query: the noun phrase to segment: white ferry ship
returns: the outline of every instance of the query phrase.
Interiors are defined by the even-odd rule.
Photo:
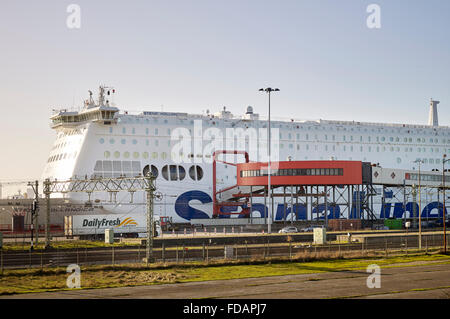
[[[51,117],[51,127],[57,134],[41,179],[66,180],[70,178],[99,177],[105,178],[145,174],[150,170],[156,177],[156,187],[163,195],[161,200],[156,202],[155,215],[171,216],[174,222],[186,223],[192,219],[212,217],[212,152],[218,149],[211,146],[212,135],[223,134],[222,149],[248,150],[253,145],[267,145],[267,119],[259,116],[250,105],[239,115],[234,115],[225,109],[217,113],[193,114],[169,112],[143,111],[138,114],[130,114],[111,103],[115,90],[111,88],[100,86],[98,100],[94,101],[92,93],[81,111],[60,110]],[[354,121],[272,119],[270,128],[279,130],[272,143],[278,160],[354,160],[374,163],[382,167],[412,169],[418,165],[413,162],[420,158],[424,172],[441,169],[443,154],[450,154],[450,127],[438,125],[437,110],[438,101],[430,100],[430,116],[428,125],[369,123]],[[110,202],[109,194],[96,193],[91,200],[102,205],[102,212],[118,213],[145,212],[145,197],[143,193],[135,194],[132,203],[130,193],[120,192],[115,203]],[[236,171],[234,166],[218,165],[217,186],[223,188],[236,184]],[[180,130],[191,136],[190,149],[180,149],[175,138]],[[85,203],[88,198],[86,194],[73,193],[65,195],[70,203]],[[250,161],[263,161],[268,159],[259,151],[254,158],[250,150]],[[231,137],[225,130],[234,128]],[[257,133],[252,135],[248,133],[249,128]],[[242,158],[236,157],[233,161],[242,162]],[[254,212],[254,217],[260,217],[259,212]]]

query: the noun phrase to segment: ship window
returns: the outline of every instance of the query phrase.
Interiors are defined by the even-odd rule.
[[[201,180],[203,176],[203,171],[201,167],[197,165],[194,165],[189,168],[189,175],[191,179],[196,180]]]
[[[104,138],[100,138],[99,142],[101,143],[99,144],[104,144],[105,141]]]
[[[158,158],[158,153],[156,152],[152,152],[152,158],[154,159]]]
[[[111,157],[110,156],[110,152],[109,151],[105,151],[104,153],[104,157],[107,158]]]
[[[158,128],[155,128],[154,133],[155,131],[155,135],[158,135]]]
[[[111,162],[113,163],[113,171],[117,172],[121,172],[122,170],[122,166],[121,161],[115,161]]]
[[[203,175],[203,171],[201,167],[197,165],[196,169],[197,173],[197,179],[200,180],[202,179]]]
[[[139,161],[132,161],[132,169],[135,173],[139,173],[141,170],[141,166]]]
[[[178,166],[179,174],[179,180],[183,180],[185,178],[186,174],[184,167],[180,166]]]
[[[110,161],[103,161],[103,171],[110,171],[108,172],[112,171],[112,162]]]
[[[132,134],[135,134],[135,128],[132,128]]]
[[[135,139],[134,138],[132,142],[135,146],[137,144],[137,140]]]
[[[122,129],[122,133],[125,134],[126,134],[126,129],[124,126]]]
[[[130,172],[132,171],[131,162],[129,161],[123,161],[122,164],[122,168],[123,172]]]
[[[135,159],[139,158],[140,155],[139,152],[135,152],[134,151],[133,156]]]
[[[130,153],[128,152],[124,152],[124,158],[129,158],[130,157]]]
[[[149,153],[147,152],[143,152],[142,156],[145,160],[146,159],[149,157]]]
[[[150,171],[151,169],[151,173],[154,178],[157,178],[159,174],[157,167],[153,165],[149,166],[150,165],[146,165],[143,170],[143,175],[146,176]]]
[[[120,156],[120,152],[116,151],[115,150],[114,155],[115,158],[119,158]]]
[[[121,142],[122,144],[126,144],[126,140],[124,139],[122,139]]]
[[[110,144],[114,144],[115,142],[115,140],[113,139],[111,139],[109,140]]]
[[[166,164],[162,169],[162,175],[165,180],[169,180],[168,175],[168,167]]]
[[[94,171],[103,171],[102,162],[103,161],[97,161],[95,167],[94,166]]]
[[[175,165],[169,165],[170,173],[170,180],[173,181],[177,180],[178,179],[177,172],[177,166]]]

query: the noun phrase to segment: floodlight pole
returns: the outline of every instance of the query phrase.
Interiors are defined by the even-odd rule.
[[[444,235],[443,233],[444,245],[444,254],[446,254],[447,247],[446,232],[446,215],[445,196],[445,175],[444,166],[446,162],[450,160],[450,159],[444,159],[446,158],[446,154],[444,154],[443,157],[443,166],[442,173],[443,193],[443,227]]]
[[[273,89],[269,87],[269,88],[264,89],[262,88],[258,91],[264,91],[269,94],[268,95],[268,188],[269,202],[268,207],[269,205],[268,214],[268,233],[271,233],[272,215],[272,203],[271,182],[271,105],[270,100],[271,92],[275,91],[279,91],[279,89],[277,88]]]

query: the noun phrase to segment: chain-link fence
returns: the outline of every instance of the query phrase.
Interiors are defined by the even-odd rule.
[[[329,242],[324,245],[315,245],[311,242],[294,242],[288,234],[285,242],[274,243],[271,236],[262,236],[263,240],[255,244],[239,238],[235,239],[234,244],[223,244],[211,243],[206,239],[201,245],[191,246],[188,240],[182,243],[168,246],[163,240],[159,248],[153,248],[153,263],[185,263],[194,261],[207,262],[220,259],[237,260],[263,260],[273,258],[289,258],[297,260],[309,260],[317,258],[327,258],[377,256],[384,256],[441,250],[444,246],[442,233],[438,234],[423,234],[421,240],[421,246],[419,251],[419,236],[415,235],[364,237],[360,239],[355,238],[350,242]],[[142,263],[146,255],[145,245],[137,246],[118,246],[91,248],[82,247],[66,248],[53,248],[49,250],[21,250],[1,249],[0,254],[1,271],[5,269],[38,267],[42,268],[66,266],[70,264],[87,265],[112,265],[126,263]],[[449,236],[447,236],[447,247],[450,243]]]

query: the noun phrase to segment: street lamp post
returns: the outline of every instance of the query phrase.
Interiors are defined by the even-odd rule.
[[[272,203],[271,186],[271,120],[270,122],[271,117],[271,113],[270,109],[271,105],[270,102],[270,98],[271,92],[281,91],[277,88],[273,89],[269,87],[264,89],[262,88],[258,90],[261,91],[268,93],[268,147],[268,193],[269,197],[268,222],[268,233],[271,233],[272,216],[271,207]]]
[[[443,227],[444,235],[443,233],[444,245],[444,253],[446,253],[446,248],[447,244],[446,237],[446,215],[445,196],[446,198],[445,191],[445,175],[444,166],[446,162],[450,160],[450,159],[446,159],[446,154],[444,154],[443,157],[443,165],[442,174],[443,194]]]
[[[419,167],[418,184],[418,188],[419,204],[419,213],[418,211],[419,219],[419,250],[421,250],[422,243],[421,230],[421,196],[420,192],[421,188],[421,176],[420,165],[422,162],[423,161],[419,159],[414,162],[417,163],[418,163]]]

